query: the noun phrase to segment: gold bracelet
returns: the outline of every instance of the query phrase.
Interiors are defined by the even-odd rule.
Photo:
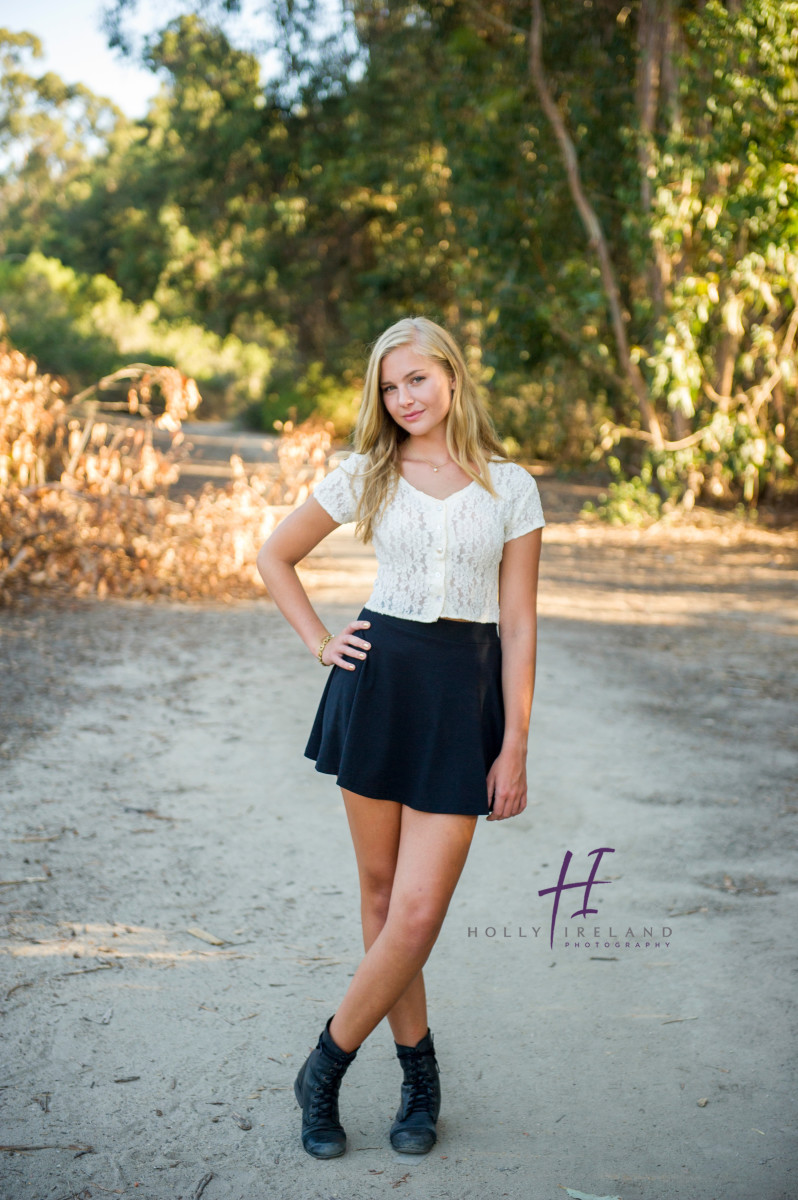
[[[328,642],[333,638],[334,634],[328,634],[321,642],[317,655],[319,662],[324,666],[330,666],[331,664],[324,663],[322,655],[323,655],[323,651]]]

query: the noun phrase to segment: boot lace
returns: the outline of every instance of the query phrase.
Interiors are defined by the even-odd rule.
[[[336,1063],[318,1072],[315,1083],[309,1099],[309,1117],[314,1121],[319,1118],[332,1120],[334,1108],[336,1104],[342,1076],[342,1072]]]
[[[432,1075],[434,1068],[434,1055],[430,1052],[413,1055],[403,1059],[403,1064],[405,1071],[405,1082],[409,1085],[410,1093],[406,1116],[422,1111],[431,1115],[434,1110],[435,1097],[434,1082]],[[423,1058],[432,1058],[433,1062],[425,1065]]]

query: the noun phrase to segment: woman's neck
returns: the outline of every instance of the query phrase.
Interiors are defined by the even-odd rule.
[[[417,457],[437,461],[445,461],[450,457],[444,432],[443,437],[416,436],[409,436],[402,444],[400,448],[400,457],[411,459]]]

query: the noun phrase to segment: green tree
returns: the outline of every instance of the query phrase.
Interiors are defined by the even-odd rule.
[[[144,40],[144,60],[164,79],[161,92],[142,123],[86,117],[72,141],[59,106],[47,108],[50,141],[64,149],[16,159],[1,184],[15,216],[1,225],[6,253],[45,249],[82,273],[109,276],[139,306],[154,297],[161,319],[199,323],[220,336],[269,341],[276,326],[285,336],[263,409],[270,419],[288,402],[304,410],[353,386],[367,345],[390,321],[415,310],[443,321],[462,338],[500,424],[528,452],[577,462],[610,454],[616,470],[640,481],[623,491],[623,506],[690,505],[698,496],[753,502],[792,468],[798,447],[795,397],[798,68],[798,0],[633,0],[621,7],[613,0],[398,0],[346,0],[339,37],[324,24],[319,0],[271,0],[263,28],[283,55],[280,78],[263,80],[253,49],[233,46],[224,20],[238,5],[175,3],[182,13]],[[14,82],[20,67],[11,49],[6,112],[33,133],[24,96],[36,94],[36,80]],[[131,0],[114,0],[112,37],[122,47]]]
[[[42,57],[41,41],[32,34],[0,29],[0,202],[4,216],[0,226],[0,252],[5,256],[25,256],[33,247],[67,257],[79,254],[92,229],[76,228],[63,216],[74,213],[91,189],[96,154],[113,151],[129,143],[130,124],[116,105],[79,83],[69,85],[52,72],[31,74],[31,61]]]
[[[566,103],[554,93],[543,59],[543,0],[532,0],[529,39],[530,76],[557,142],[569,191],[589,238],[604,293],[596,348],[608,358],[626,402],[627,425],[606,425],[603,445],[608,449],[623,436],[644,441],[646,468],[663,493],[689,507],[703,490],[717,496],[741,495],[750,502],[792,462],[797,429],[787,416],[786,393],[794,399],[796,383],[792,362],[798,318],[794,237],[798,207],[795,164],[798,147],[798,46],[794,37],[798,5],[767,0],[744,0],[726,6],[711,0],[696,13],[691,6],[642,0],[638,7],[635,46],[635,119],[625,125],[627,180],[619,195],[625,211],[621,233],[608,231],[588,193],[579,153],[566,121]],[[563,310],[561,326],[574,345],[579,339]]]

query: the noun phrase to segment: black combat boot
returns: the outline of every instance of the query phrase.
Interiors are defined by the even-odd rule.
[[[346,1134],[339,1121],[338,1092],[344,1074],[358,1051],[346,1052],[337,1047],[329,1032],[331,1017],[320,1036],[316,1047],[300,1069],[294,1085],[295,1096],[302,1110],[302,1145],[307,1152],[317,1158],[332,1158],[343,1154],[346,1147]]]
[[[395,1043],[398,1056],[403,1066],[404,1080],[401,1090],[401,1103],[390,1132],[391,1145],[400,1153],[421,1154],[428,1153],[437,1140],[436,1123],[439,1115],[441,1100],[438,1064],[435,1055],[432,1035],[428,1029],[427,1034],[413,1048]]]

